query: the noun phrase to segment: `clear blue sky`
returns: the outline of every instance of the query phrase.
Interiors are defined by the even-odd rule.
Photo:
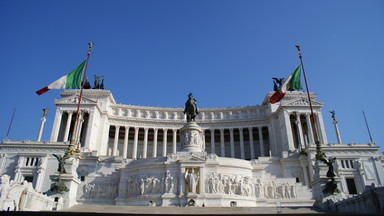
[[[378,145],[384,147],[384,137],[383,124],[384,120],[382,88],[384,63],[384,1],[276,1],[272,0],[246,1],[100,1],[33,1],[1,0],[0,5],[0,70],[1,74],[0,141],[5,138],[14,107],[17,109],[9,139],[14,140],[36,140],[43,108],[50,108],[42,140],[49,140],[55,112],[54,98],[60,99],[59,90],[52,90],[39,97],[34,93],[67,73],[85,60],[89,41],[95,43],[89,63],[87,75],[93,82],[93,75],[104,75],[106,88],[112,92],[117,103],[169,107],[183,107],[188,93],[192,91],[200,107],[216,107],[241,106],[261,104],[268,91],[272,90],[273,85],[271,77],[287,77],[300,64],[295,44],[301,45],[310,90],[318,94],[318,101],[324,101],[323,115],[329,142],[337,142],[329,110],[335,110],[343,143],[369,143],[369,138],[362,114],[364,108],[374,141]]]

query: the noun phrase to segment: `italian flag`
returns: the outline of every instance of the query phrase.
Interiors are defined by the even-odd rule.
[[[294,72],[290,75],[276,92],[272,95],[269,102],[273,104],[280,101],[285,95],[288,90],[292,91],[295,90],[301,90],[303,89],[300,78],[301,65],[299,65]]]
[[[39,95],[41,95],[51,89],[80,89],[81,87],[81,83],[84,66],[86,61],[84,61],[70,73],[66,75],[55,81],[49,85],[35,92]]]

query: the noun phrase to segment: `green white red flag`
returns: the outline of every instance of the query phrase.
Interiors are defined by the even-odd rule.
[[[303,88],[301,84],[301,80],[300,78],[301,72],[300,74],[301,69],[301,65],[299,65],[296,69],[285,81],[275,93],[271,96],[270,101],[270,103],[274,104],[275,103],[280,101],[285,95],[288,90],[292,91],[295,90],[302,90]]]
[[[35,92],[39,95],[43,94],[49,90],[52,89],[80,89],[81,87],[82,73],[83,75],[84,66],[86,61],[84,61],[70,73],[66,75],[55,81],[49,85]]]

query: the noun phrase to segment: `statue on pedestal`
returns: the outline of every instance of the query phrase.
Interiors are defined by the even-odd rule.
[[[185,108],[183,113],[187,115],[187,122],[193,122],[195,121],[195,117],[199,114],[197,106],[197,102],[195,98],[194,100],[192,93],[191,92],[188,96],[188,99],[186,103],[185,104]]]

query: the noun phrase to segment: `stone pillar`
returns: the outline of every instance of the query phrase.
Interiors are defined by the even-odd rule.
[[[78,131],[76,135],[76,143],[75,141],[76,145],[80,148],[81,137],[82,127],[84,123],[84,118],[81,118],[77,121],[79,121],[78,126],[77,132]]]
[[[128,145],[129,135],[129,131],[130,127],[128,126],[126,126],[125,129],[124,141],[123,148],[123,155],[122,153],[123,158],[127,158]]]
[[[138,143],[138,139],[139,127],[135,127],[134,142],[132,154],[132,159],[135,159],[133,160],[137,159],[137,153]]]
[[[171,152],[175,154],[177,151],[177,129],[172,129],[173,133],[173,143],[172,149],[173,151]]]
[[[306,113],[305,116],[306,114],[307,128],[309,136],[309,146],[313,145],[315,142],[314,143],[314,138],[312,126],[312,122],[311,120],[310,113]]]
[[[180,167],[179,174],[179,195],[180,197],[184,196],[185,190],[185,167]]]
[[[233,128],[228,129],[230,130],[230,144],[231,154],[231,158],[235,158],[235,154],[234,141],[233,129],[234,130]]]
[[[214,135],[215,129],[210,129],[211,133],[211,153],[215,153],[215,133]]]
[[[45,123],[46,119],[44,116],[41,120],[41,123],[37,139],[37,142],[40,142],[43,130],[44,124]]]
[[[262,126],[259,126],[258,129],[259,136],[260,150],[260,155],[261,157],[265,156],[264,149],[263,137],[262,130]]]
[[[154,133],[153,148],[153,158],[156,158],[157,156],[157,144],[158,132],[158,128],[154,128]]]
[[[162,156],[165,157],[166,157],[167,151],[167,130],[169,129],[163,129],[163,147]]]
[[[204,171],[204,167],[200,167],[199,170],[199,194],[204,194],[205,192],[205,184]]]
[[[298,145],[299,143],[298,147],[298,151],[300,151],[304,146],[304,140],[303,131],[301,126],[300,115],[298,112],[296,115],[296,119],[295,123],[298,130]]]
[[[225,145],[224,134],[224,130],[222,127],[220,130],[221,146],[221,157],[225,157]]]
[[[64,142],[68,141],[69,134],[70,130],[70,128],[72,117],[73,112],[71,111],[67,111],[68,115],[68,117],[65,130],[63,141]]]
[[[56,110],[55,120],[54,121],[51,134],[51,140],[52,142],[56,142],[58,141],[58,137],[60,129],[62,117],[63,113],[61,108],[60,108]]]
[[[70,190],[67,192],[62,193],[61,195],[64,199],[64,209],[70,208],[72,206],[77,204],[76,198],[78,186],[80,184],[80,180],[78,178],[76,169],[78,168],[79,164],[79,159],[77,158],[71,158],[67,159],[66,164],[64,165],[67,172],[68,173],[62,173],[60,177],[63,182],[65,182],[66,187]],[[55,174],[54,177],[56,177]]]
[[[42,192],[42,187],[44,179],[46,168],[47,161],[47,157],[42,157],[40,158],[39,159],[39,166],[37,172],[37,176],[35,189],[39,192]]]
[[[335,127],[336,136],[337,138],[338,144],[342,144],[340,135],[339,130],[337,125],[337,121],[335,120],[334,119],[333,123]]]
[[[318,126],[320,141],[321,143],[325,144],[329,143],[327,142],[327,138],[326,136],[324,124],[321,112],[316,112],[316,118]]]
[[[119,136],[119,132],[120,126],[115,126],[115,130],[114,143],[112,152],[112,156],[118,156],[117,154],[118,142]]]
[[[240,144],[240,149],[241,159],[245,159],[244,143],[243,128],[239,128]]]
[[[272,128],[269,124],[267,128],[268,132],[269,146],[269,156],[275,155],[279,153],[275,153],[278,152],[275,147],[277,146],[274,143],[273,137],[272,134]],[[272,155],[272,147],[274,147],[274,151]]]
[[[144,135],[143,150],[143,157],[144,159],[147,158],[147,154],[148,138],[148,130],[149,130],[148,128],[144,128]]]
[[[290,117],[290,113],[287,112],[289,111],[284,111],[284,118],[286,130],[288,146],[288,150],[293,151],[295,150],[293,137],[292,130],[293,132],[291,125]]]
[[[84,139],[84,147],[85,149],[89,149],[90,151],[95,150],[96,150],[93,143],[91,146],[92,138],[91,140],[92,135],[91,133],[95,134],[94,133],[96,132],[92,132],[92,125],[94,124],[94,120],[95,112],[93,108],[89,110],[88,111],[88,121],[86,131],[86,137]]]
[[[250,156],[251,154],[251,159],[255,159],[255,150],[254,145],[253,134],[252,129],[253,129],[252,127],[248,127],[249,133],[250,149],[251,153]]]

